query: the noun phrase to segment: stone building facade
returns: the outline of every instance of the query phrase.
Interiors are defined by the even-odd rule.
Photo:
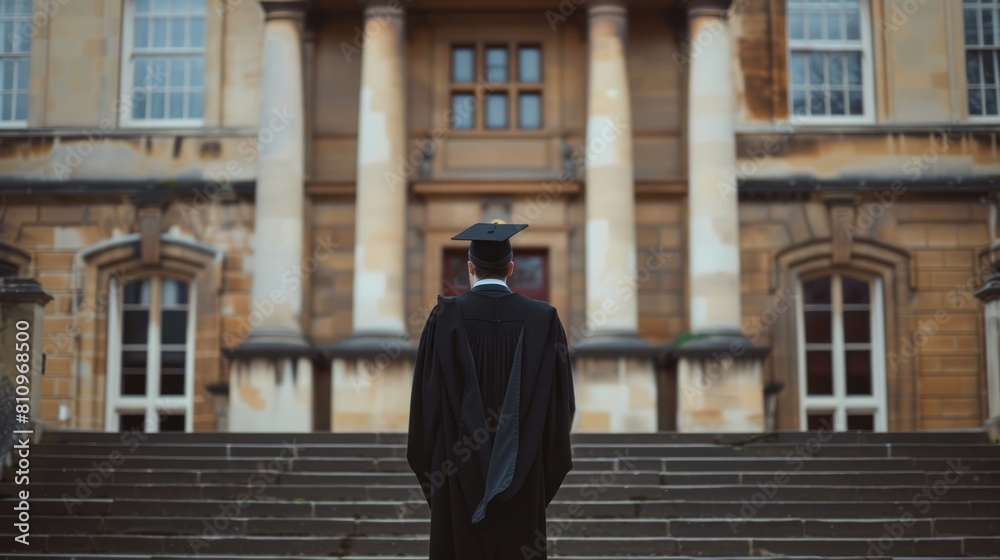
[[[976,427],[1000,412],[996,269],[998,253],[1000,3],[989,0],[523,0],[464,2],[453,0],[0,0],[0,126],[0,274],[36,278],[54,299],[44,308],[45,364],[38,415],[47,425],[102,430],[405,430],[414,345],[437,295],[461,290],[462,244],[449,238],[472,222],[498,219],[531,224],[515,241],[516,289],[556,305],[572,344],[580,431],[743,431],[816,429],[922,430]]]

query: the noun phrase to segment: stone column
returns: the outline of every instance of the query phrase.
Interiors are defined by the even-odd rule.
[[[255,201],[254,264],[250,321],[252,328],[246,340],[233,353],[235,360],[231,371],[228,427],[232,431],[312,431],[312,360],[316,352],[301,330],[303,237],[304,183],[304,132],[301,29],[307,2],[303,0],[261,0],[265,13],[264,40]]]
[[[407,204],[408,178],[403,162],[407,159],[406,93],[404,11],[398,1],[367,1],[364,11],[364,42],[362,46],[357,162],[352,333],[346,340],[330,349],[332,356],[331,430],[340,431],[375,430],[405,430],[412,362],[408,358],[412,353],[405,318]]]
[[[1000,260],[995,260],[992,265],[992,274],[987,277],[980,288],[975,292],[975,296],[984,302],[985,332],[985,354],[987,381],[987,392],[988,418],[986,426],[992,440],[996,443],[1000,443]],[[993,250],[1000,254],[1000,244]]]
[[[578,429],[586,431],[624,432],[657,430],[656,387],[652,347],[638,337],[638,311],[632,123],[626,51],[627,35],[627,12],[622,1],[598,0],[588,4],[588,85],[585,163],[586,323],[579,329],[585,337],[574,348],[577,390]]]
[[[353,330],[355,336],[397,336],[405,331],[404,316],[407,178],[400,164],[406,157],[406,79],[404,67],[404,16],[398,2],[386,4],[369,4],[365,10],[365,38],[362,55],[357,161],[355,252],[354,257]]]
[[[678,430],[684,432],[708,431],[757,432],[764,430],[763,389],[761,363],[763,349],[757,348],[742,334],[738,201],[734,171],[736,164],[733,69],[727,12],[731,0],[687,0],[689,23],[688,44],[685,50],[688,62],[688,280],[690,333],[678,342]]]
[[[633,285],[636,275],[635,205],[632,136],[632,120],[626,56],[626,11],[623,5],[615,2],[599,2],[589,6],[589,38],[588,83],[585,174],[586,315],[590,323],[587,333],[594,337],[621,336],[636,337],[638,322],[638,308]]]

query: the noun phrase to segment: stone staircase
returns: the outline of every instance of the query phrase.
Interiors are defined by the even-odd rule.
[[[548,511],[549,557],[565,559],[699,557],[861,558],[871,556],[937,558],[1000,556],[1000,446],[988,444],[984,432],[875,433],[778,433],[761,436],[684,434],[576,434],[574,469]],[[30,546],[15,544],[13,485],[9,471],[0,485],[0,557],[14,559],[174,560],[185,558],[222,559],[427,557],[428,512],[405,461],[405,434],[247,434],[243,433],[139,434],[50,431],[30,450]]]

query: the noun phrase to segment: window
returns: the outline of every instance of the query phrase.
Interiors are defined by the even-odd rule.
[[[109,316],[107,403],[106,426],[109,431],[122,431],[133,428],[146,432],[171,431],[190,431],[192,425],[194,320],[189,283],[175,279],[151,277],[120,284],[117,279],[112,280],[109,300],[111,304]]]
[[[825,121],[870,121],[873,117],[873,89],[869,0],[787,0],[789,91],[790,112],[795,119]]]
[[[534,45],[512,44],[454,45],[451,50],[450,97],[451,128],[457,130],[505,130],[513,128],[524,130],[542,129],[542,56],[540,47]]]
[[[813,430],[831,426],[837,430],[858,430],[883,431],[887,429],[885,397],[885,358],[880,279],[870,281],[839,274],[802,280],[800,291],[802,304],[800,308],[798,336],[799,344],[799,366],[800,424],[803,429]]]
[[[547,249],[516,249],[514,257],[515,267],[514,272],[508,280],[508,285],[512,291],[533,299],[548,301],[548,277],[547,273],[548,253]],[[470,288],[467,266],[468,258],[466,249],[446,249],[444,253],[441,294],[449,296],[459,295]]]
[[[125,32],[123,38],[123,64],[121,117],[124,123],[140,123],[144,125],[199,125],[203,116],[204,78],[205,0],[131,0],[127,5]]]
[[[1000,0],[963,0],[964,37],[966,53],[967,104],[970,118],[983,117],[997,118],[1000,92],[1000,28]]]
[[[2,40],[0,47],[0,125],[9,126],[25,126],[27,117],[28,88],[32,15],[32,0],[0,0],[0,33]]]

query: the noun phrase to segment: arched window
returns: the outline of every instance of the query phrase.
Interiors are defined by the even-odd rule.
[[[109,297],[109,316],[107,401],[105,425],[109,431],[123,431],[133,429],[146,432],[191,431],[193,424],[193,373],[195,343],[194,284],[171,277],[150,276],[126,281],[119,278],[111,278]]]
[[[798,353],[800,420],[800,429],[816,430],[821,429],[883,431],[887,429],[884,325],[881,278],[869,278],[839,273],[802,278],[799,287]]]

